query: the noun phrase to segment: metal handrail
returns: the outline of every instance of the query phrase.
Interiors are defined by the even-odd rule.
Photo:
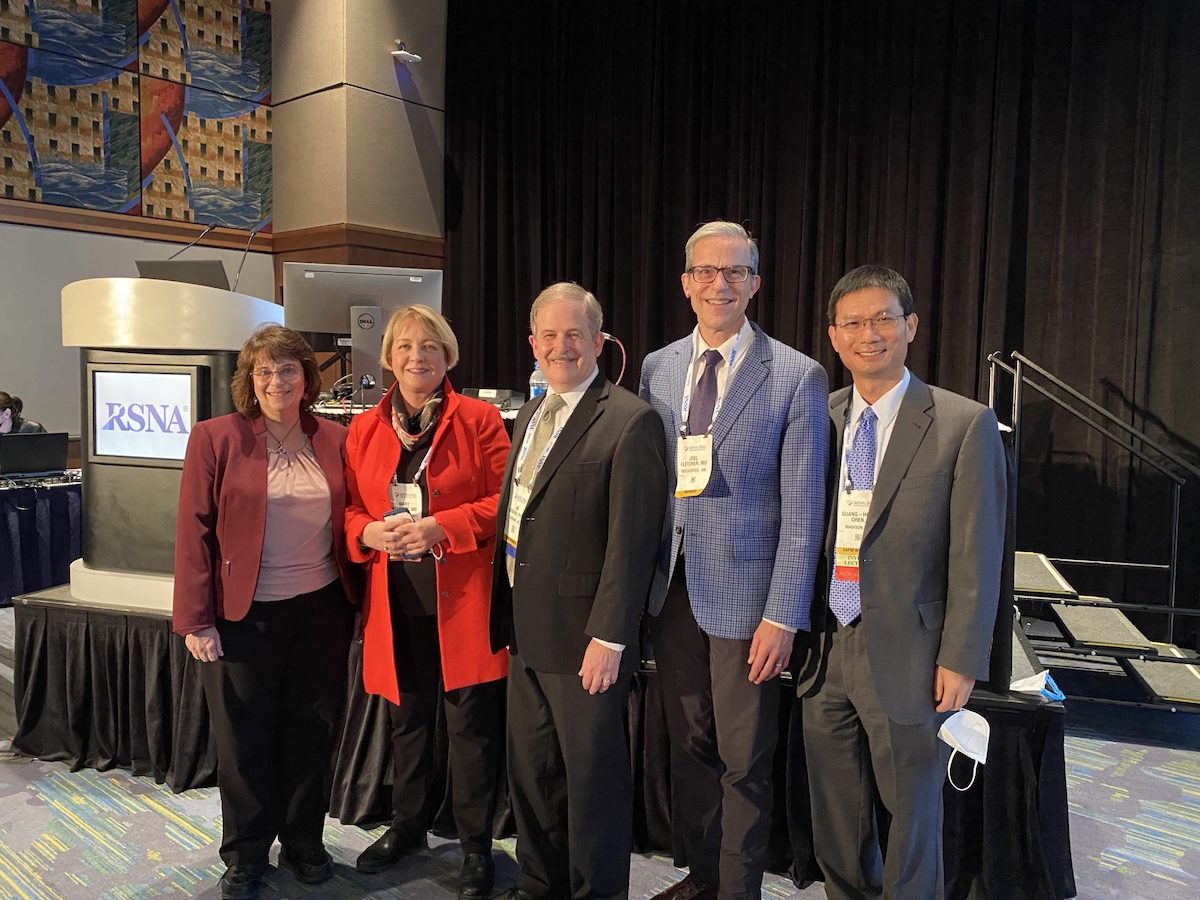
[[[1170,568],[1167,564],[1140,563],[1123,561],[1078,559],[1071,558],[1047,557],[1048,561],[1056,564],[1122,568],[1165,571]]]
[[[1027,368],[1116,425],[1185,471],[1200,478],[1200,470],[1165,448],[1139,430],[1121,420],[1016,350],[1010,353],[1016,367],[1006,364],[998,350],[986,356],[989,363],[989,407],[996,409],[996,368],[1013,376],[1012,412],[1011,416],[1014,446],[1018,460],[1020,455],[1022,388],[1027,384],[1059,408],[1070,414],[1098,433],[1112,441],[1168,478],[1172,483],[1172,505],[1170,558],[1166,568],[1168,579],[1168,597],[1165,611],[1167,618],[1167,642],[1174,643],[1181,506],[1181,489],[1187,480],[1122,437],[1109,430],[1029,378],[1025,372]]]
[[[1140,430],[1127,423],[1026,357],[1018,351],[1012,351],[1011,356],[1095,412],[1154,449],[1164,457],[1194,476],[1200,479],[1200,468],[1196,468],[1173,452],[1164,447]]]
[[[1026,379],[1024,383],[1038,392],[1060,408],[1111,440],[1167,477],[1177,485],[1181,486],[1186,483],[1186,479],[1179,475],[1156,459],[1133,445],[1122,437],[1112,432],[1095,422],[1037,383]],[[1004,362],[998,351],[995,351],[986,358],[995,367],[1016,378],[1017,370]],[[995,410],[994,388],[990,388],[989,397],[989,405]],[[1016,422],[1019,414],[1014,411],[1014,433],[1018,434]],[[1193,470],[1185,463],[1180,463],[1184,468],[1195,472],[1200,478],[1200,471]],[[1171,456],[1171,460],[1175,462],[1175,457]]]

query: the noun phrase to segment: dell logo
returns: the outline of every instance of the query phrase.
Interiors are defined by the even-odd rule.
[[[189,430],[188,423],[182,408],[177,405],[107,402],[106,422],[100,428],[104,431],[139,432],[173,434],[188,434]]]
[[[371,330],[375,325],[375,319],[373,315],[369,313],[361,313],[357,320],[358,327],[363,330]]]

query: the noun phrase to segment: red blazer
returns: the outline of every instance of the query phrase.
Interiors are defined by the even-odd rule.
[[[426,473],[430,513],[446,532],[443,560],[436,566],[438,599],[437,612],[444,684],[446,691],[506,677],[508,667],[508,652],[492,653],[489,640],[491,567],[497,503],[510,442],[498,411],[487,403],[458,395],[446,379],[444,407],[430,447]],[[348,499],[345,533],[350,560],[369,564],[364,609],[363,681],[366,691],[399,703],[388,590],[386,553],[361,549],[358,541],[368,523],[380,520],[391,507],[388,486],[400,460],[401,445],[391,423],[393,385],[375,408],[352,419],[346,446]]]
[[[176,532],[173,629],[182,636],[215,625],[218,619],[237,621],[245,617],[252,601],[259,574],[266,513],[267,455],[264,418],[249,419],[237,413],[197,422],[189,439],[182,475]],[[347,429],[336,423],[305,414],[300,422],[304,433],[308,434],[330,490],[334,554],[348,600],[358,600],[343,534],[346,496],[344,477],[344,445]]]

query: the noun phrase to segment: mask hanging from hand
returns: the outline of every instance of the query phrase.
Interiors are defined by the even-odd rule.
[[[972,711],[963,709],[946,719],[939,730],[938,737],[953,749],[947,764],[947,776],[951,786],[960,791],[968,791],[974,782],[979,764],[986,762],[990,731],[989,723],[980,715]],[[959,752],[974,760],[971,780],[967,785],[962,787],[955,783],[951,770],[954,758]]]

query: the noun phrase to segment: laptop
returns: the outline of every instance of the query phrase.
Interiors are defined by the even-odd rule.
[[[68,433],[44,433],[14,434],[0,434],[0,476],[13,477],[27,477],[64,473],[67,463]]]
[[[203,285],[226,290],[230,288],[223,262],[215,259],[179,259],[175,260],[136,260],[135,264],[141,277],[162,280]]]

